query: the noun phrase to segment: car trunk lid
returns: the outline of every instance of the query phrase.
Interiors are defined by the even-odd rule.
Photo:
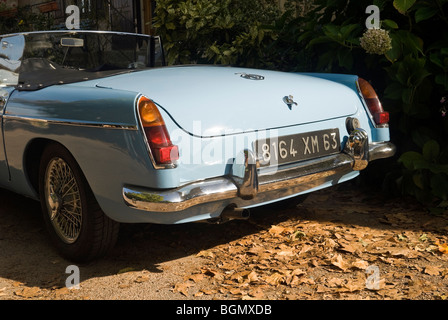
[[[145,95],[165,110],[180,127],[192,134],[207,137],[245,132],[255,130],[265,130],[310,123],[352,115],[356,113],[360,102],[353,90],[344,84],[308,75],[282,72],[215,66],[184,66],[161,68],[115,76],[97,81],[97,86],[136,91]]]

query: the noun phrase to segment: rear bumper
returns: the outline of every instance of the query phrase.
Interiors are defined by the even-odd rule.
[[[214,215],[219,215],[226,206],[248,207],[270,202],[290,196],[296,195],[329,183],[333,185],[344,180],[343,177],[351,173],[364,169],[370,161],[393,156],[395,152],[395,146],[389,142],[385,142],[369,144],[363,130],[351,134],[342,153],[334,155],[279,167],[275,169],[258,168],[252,152],[247,150],[243,154],[243,162],[235,162],[233,170],[234,174],[213,178],[191,183],[174,189],[158,190],[126,185],[123,189],[123,199],[128,206],[139,210],[162,213],[180,213],[190,209],[195,209],[199,212],[208,212]]]

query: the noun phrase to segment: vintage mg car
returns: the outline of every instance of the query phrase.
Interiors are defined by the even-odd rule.
[[[369,83],[355,75],[319,74],[302,74],[219,66],[194,65],[184,66],[165,66],[160,38],[151,36],[111,32],[83,31],[51,31],[0,35],[0,114],[1,118],[0,187],[40,201],[45,221],[54,244],[68,260],[81,261],[97,258],[114,246],[120,223],[145,223],[172,224],[202,221],[218,222],[247,217],[250,208],[289,199],[352,179],[372,161],[393,156],[396,147],[389,141],[388,113],[384,111],[375,91]]]

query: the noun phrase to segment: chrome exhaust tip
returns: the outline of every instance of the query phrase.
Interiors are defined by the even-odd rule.
[[[250,215],[250,211],[249,209],[239,208],[233,205],[228,207],[223,210],[220,217],[222,221],[239,220],[245,220],[249,219]]]

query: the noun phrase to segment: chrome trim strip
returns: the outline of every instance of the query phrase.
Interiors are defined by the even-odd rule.
[[[208,205],[212,211],[222,209],[231,202],[246,206],[265,202],[300,193],[318,186],[326,182],[337,181],[347,174],[354,171],[353,166],[356,160],[346,152],[317,159],[310,160],[299,163],[282,166],[277,171],[271,172],[273,168],[262,168],[258,170],[258,191],[255,198],[248,200],[243,200],[240,196],[238,188],[230,176],[224,176],[191,183],[174,189],[162,190],[152,189],[126,185],[123,188],[122,193],[125,203],[130,207],[141,210],[156,212],[179,212],[200,205]],[[395,147],[390,141],[369,145],[369,154],[370,160],[385,158],[393,156],[395,152]]]
[[[136,125],[117,124],[111,123],[101,123],[87,122],[68,120],[45,119],[41,118],[33,117],[28,117],[12,115],[4,114],[4,119],[16,120],[20,120],[32,122],[46,123],[49,124],[65,125],[74,126],[85,127],[102,128],[111,129],[132,130],[138,130]]]
[[[129,35],[136,36],[151,37],[151,36],[144,34],[135,33],[123,32],[114,31],[88,30],[48,30],[44,31],[38,31],[20,32],[12,33],[1,35],[0,36],[1,37],[7,37],[19,35],[28,35],[39,34],[46,33],[44,34],[51,33],[76,34],[86,33],[107,34]]]

